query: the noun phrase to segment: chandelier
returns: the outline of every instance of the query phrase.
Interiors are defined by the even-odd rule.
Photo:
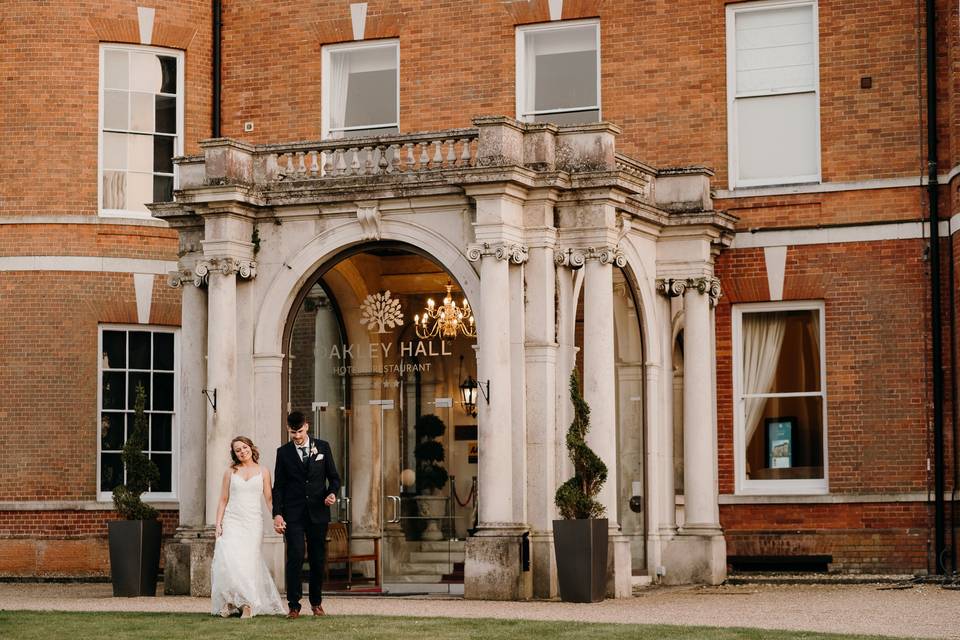
[[[449,281],[445,286],[446,294],[442,301],[442,305],[438,307],[432,298],[428,299],[423,314],[414,316],[416,331],[419,338],[424,339],[433,337],[448,338],[453,339],[459,334],[474,338],[476,334],[475,321],[469,304],[465,298],[460,306],[454,301],[451,294],[453,285]]]

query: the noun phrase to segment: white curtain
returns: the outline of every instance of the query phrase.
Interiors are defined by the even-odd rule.
[[[781,313],[752,313],[742,315],[743,350],[744,358],[743,371],[744,395],[770,392],[773,383],[783,343],[786,325],[785,315]],[[758,427],[767,398],[745,398],[745,446],[748,446]]]
[[[329,121],[329,126],[331,137],[340,137],[341,133],[335,133],[335,130],[340,129],[344,126],[346,119],[347,96],[351,66],[349,54],[344,53],[330,55],[330,79],[329,88],[330,92],[329,103],[330,114]]]

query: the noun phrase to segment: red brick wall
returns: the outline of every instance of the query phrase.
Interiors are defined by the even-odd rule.
[[[107,542],[107,522],[118,519],[113,511],[64,511],[0,511],[0,575],[40,577],[71,576],[97,577],[110,575],[109,553]],[[178,521],[178,512],[166,510],[160,513],[164,539],[168,539],[175,531]]]

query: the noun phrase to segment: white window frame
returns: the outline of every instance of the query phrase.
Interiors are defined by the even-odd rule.
[[[825,321],[825,306],[823,301],[790,301],[781,302],[746,303],[734,305],[732,311],[733,377],[735,491],[736,495],[809,495],[829,493],[827,398]],[[742,392],[743,386],[743,346],[742,317],[744,313],[798,311],[814,310],[819,312],[820,376],[821,390],[817,392],[755,394],[761,397],[786,397],[809,396],[822,398],[823,479],[749,479],[746,475],[746,463],[745,404]]]
[[[97,502],[112,502],[112,491],[101,491],[101,480],[102,442],[100,427],[102,423],[103,401],[102,393],[104,368],[102,360],[104,331],[147,331],[173,334],[173,348],[174,357],[173,374],[174,406],[171,421],[171,490],[167,492],[145,492],[142,496],[142,500],[150,502],[178,501],[179,483],[180,417],[182,409],[180,391],[180,329],[175,327],[155,325],[129,324],[98,324],[97,356],[97,427],[95,435],[97,456],[96,469],[96,484]]]
[[[112,50],[144,52],[149,52],[177,58],[177,106],[176,110],[177,130],[174,147],[174,157],[183,156],[184,148],[185,72],[183,51],[178,50],[144,45],[134,45],[110,43],[101,43],[99,53],[98,119],[97,205],[99,215],[103,217],[117,217],[147,219],[152,219],[150,212],[124,209],[103,209],[103,141],[104,127],[105,53]],[[177,189],[179,185],[179,168],[174,164],[173,171],[173,189]]]
[[[583,19],[532,25],[517,26],[515,37],[515,74],[516,78],[515,93],[516,119],[523,122],[534,122],[535,116],[555,113],[574,113],[596,109],[598,113],[598,122],[603,120],[601,88],[601,52],[600,23],[599,19]],[[586,26],[594,26],[595,30],[597,58],[596,79],[596,85],[597,105],[576,109],[558,109],[537,111],[532,109],[527,109],[525,104],[527,79],[526,74],[526,34],[533,32],[560,31],[572,28],[580,28]]]
[[[727,100],[728,146],[728,177],[729,189],[776,185],[808,183],[820,183],[822,178],[822,156],[820,110],[818,0],[761,0],[761,1],[727,5],[726,10]],[[737,121],[737,100],[757,97],[811,93],[810,89],[784,89],[773,92],[753,92],[738,96],[736,92],[736,15],[742,13],[774,10],[798,5],[811,7],[812,14],[814,75],[813,93],[815,98],[816,173],[812,174],[775,178],[739,180],[739,157]]]
[[[366,42],[354,42],[339,44],[323,45],[321,52],[322,62],[321,85],[321,137],[325,140],[330,138],[330,86],[331,52],[347,52],[365,49],[384,48],[392,47],[395,51],[396,59],[397,88],[396,95],[396,107],[397,121],[393,123],[386,123],[373,127],[363,126],[345,127],[337,131],[347,131],[396,126],[399,133],[400,127],[400,46],[399,38],[383,39]]]

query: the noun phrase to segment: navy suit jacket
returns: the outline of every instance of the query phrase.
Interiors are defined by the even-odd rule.
[[[329,444],[325,441],[311,438],[308,445],[311,450],[315,448],[318,453],[309,455],[306,461],[302,460],[294,443],[290,441],[277,449],[273,493],[273,516],[282,515],[286,521],[319,523],[330,522],[330,507],[323,503],[329,494],[338,494],[341,485],[341,481],[335,465]]]

